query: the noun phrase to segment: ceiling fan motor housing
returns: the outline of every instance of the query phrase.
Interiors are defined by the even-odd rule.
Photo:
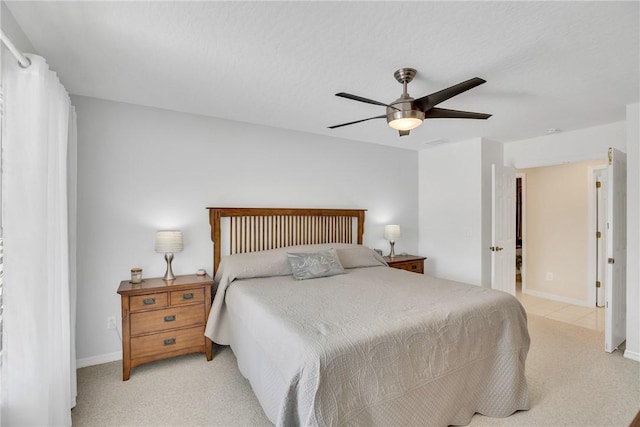
[[[404,119],[415,119],[420,121],[420,122],[424,120],[425,116],[425,112],[413,107],[414,98],[405,93],[402,96],[393,102],[386,108],[387,122],[389,124],[394,121]],[[391,126],[395,128],[397,126]],[[402,130],[408,130],[409,128]]]

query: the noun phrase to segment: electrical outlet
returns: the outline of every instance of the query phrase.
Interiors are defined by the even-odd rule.
[[[111,316],[107,318],[107,329],[116,329],[116,318],[115,316]]]
[[[549,281],[553,281],[554,277],[554,276],[553,272],[547,272],[546,275],[546,280]]]

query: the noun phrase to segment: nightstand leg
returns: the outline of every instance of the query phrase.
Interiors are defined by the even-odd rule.
[[[212,349],[213,342],[208,338],[205,337],[205,352],[207,361],[211,361],[213,356]]]
[[[130,312],[130,301],[128,296],[122,296],[121,300],[122,332],[122,349],[123,377],[123,381],[127,381],[130,377],[131,365],[131,353],[130,330],[130,320],[129,316]]]
[[[129,380],[130,376],[130,371],[131,371],[129,363],[125,362],[123,358],[123,381],[125,381]]]
[[[213,285],[205,287],[205,322],[207,321],[211,309],[212,301],[212,289]],[[205,337],[205,352],[207,361],[211,361],[213,356],[212,350],[213,342],[207,337]]]

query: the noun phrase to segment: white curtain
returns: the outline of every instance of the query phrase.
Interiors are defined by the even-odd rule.
[[[2,424],[8,426],[65,426],[71,424],[71,407],[75,406],[76,389],[75,366],[75,228],[76,115],[68,94],[54,72],[50,71],[45,60],[39,56],[27,55],[33,64],[24,70],[6,51],[3,57],[2,85],[4,94],[2,137],[2,219],[4,238],[4,323]]]

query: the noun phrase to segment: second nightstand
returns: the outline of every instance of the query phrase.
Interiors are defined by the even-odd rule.
[[[424,260],[428,258],[419,256],[411,255],[399,255],[392,258],[385,256],[384,259],[388,263],[390,267],[409,271],[417,273],[424,274]]]

